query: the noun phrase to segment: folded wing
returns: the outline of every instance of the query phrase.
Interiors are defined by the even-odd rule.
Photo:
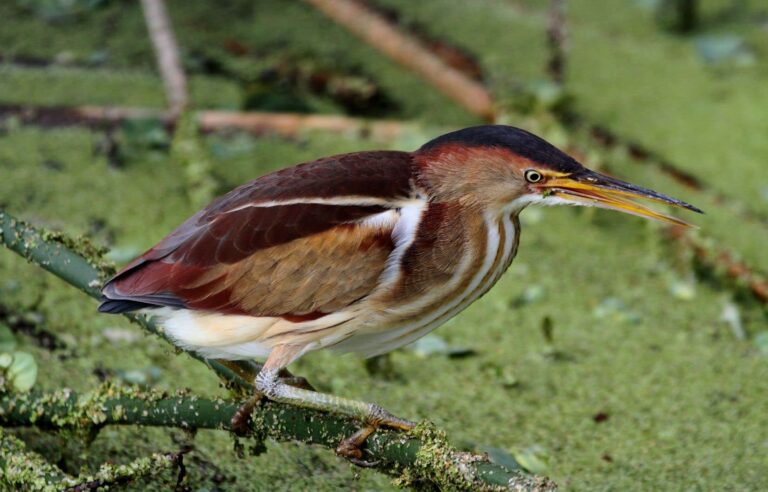
[[[104,286],[102,312],[122,312],[149,307],[168,307],[257,316],[280,316],[297,321],[316,318],[349,305],[373,292],[395,246],[392,233],[404,205],[414,200],[410,154],[401,152],[363,152],[319,160],[265,176],[228,193],[188,220],[157,245],[125,268]]]

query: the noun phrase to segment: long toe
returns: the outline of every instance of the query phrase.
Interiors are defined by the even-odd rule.
[[[367,466],[363,463],[366,463],[370,466],[374,465],[363,460],[363,452],[362,447],[371,434],[376,430],[378,426],[374,424],[367,424],[350,436],[341,441],[336,450],[336,454],[343,457],[360,466]]]
[[[407,432],[414,428],[416,424],[408,420],[397,417],[378,405],[372,404],[369,413],[368,422],[377,427],[384,427]]]
[[[230,427],[233,433],[239,436],[246,436],[250,431],[250,419],[257,404],[263,399],[263,395],[259,393],[255,394],[239,408],[232,417],[230,421]]]

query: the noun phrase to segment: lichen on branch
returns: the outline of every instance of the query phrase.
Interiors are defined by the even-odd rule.
[[[213,400],[182,393],[170,395],[108,384],[93,393],[79,394],[66,389],[51,393],[32,393],[0,397],[0,425],[5,427],[34,425],[42,428],[63,429],[91,432],[107,425],[136,425],[170,427],[189,429],[228,429],[231,419],[242,403],[238,401]],[[376,468],[396,477],[396,482],[402,485],[435,485],[445,489],[480,490],[552,490],[555,486],[548,480],[505,469],[490,462],[486,456],[458,451],[449,445],[444,433],[428,423],[422,423],[409,434],[380,430],[369,439],[364,448],[376,461]],[[334,448],[339,441],[356,430],[356,422],[347,418],[265,401],[256,410],[250,426],[253,434],[279,441],[297,441]]]

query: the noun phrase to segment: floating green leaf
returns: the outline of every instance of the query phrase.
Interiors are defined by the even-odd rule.
[[[509,451],[502,448],[481,445],[478,446],[478,450],[486,453],[492,462],[505,467],[509,470],[520,470],[524,469],[521,465]]]
[[[549,458],[547,451],[542,447],[538,445],[535,445],[519,450],[513,452],[513,456],[523,469],[535,474],[545,474],[548,470],[549,466],[548,462]]]
[[[739,340],[746,340],[747,335],[742,322],[741,312],[738,306],[734,302],[729,302],[724,305],[721,315],[720,320],[728,325],[735,338]]]
[[[130,384],[143,385],[154,383],[162,376],[162,369],[155,366],[149,366],[149,367],[141,369],[121,370],[117,372],[117,376],[122,380]]]
[[[614,297],[610,297],[605,299],[597,306],[593,309],[593,314],[596,318],[609,320],[609,321],[635,324],[640,322],[642,318],[639,314],[629,309],[629,308],[623,300]]]
[[[768,356],[768,331],[762,331],[755,335],[753,342],[761,354]]]
[[[697,38],[695,42],[697,52],[704,62],[709,65],[718,65],[729,64],[741,66],[750,66],[755,64],[756,58],[753,52],[741,37],[733,35],[710,35]]]
[[[418,357],[424,358],[435,355],[445,355],[451,357],[463,357],[475,354],[475,351],[469,348],[450,346],[440,335],[430,334],[412,343],[409,347]]]
[[[162,122],[157,119],[147,118],[145,119],[132,119],[126,120],[121,123],[121,129],[126,145],[130,147],[159,149],[168,147],[170,143],[170,139]]]
[[[119,264],[124,264],[139,256],[142,252],[141,248],[135,245],[128,245],[123,247],[114,247],[107,252],[104,257],[109,261]]]
[[[17,343],[14,335],[10,328],[5,324],[0,321],[0,353],[8,353],[13,351],[16,347]]]
[[[36,362],[34,358],[31,354],[24,352],[15,352],[13,355],[13,361],[7,371],[7,377],[16,391],[23,392],[29,391],[33,386],[36,380],[38,370]]]
[[[545,290],[543,286],[536,284],[527,287],[520,295],[513,299],[511,303],[512,307],[519,307],[542,300],[545,296]]]
[[[669,290],[674,298],[687,301],[693,300],[696,296],[696,284],[694,279],[688,279],[684,280],[680,279],[675,279],[670,281],[669,286]]]

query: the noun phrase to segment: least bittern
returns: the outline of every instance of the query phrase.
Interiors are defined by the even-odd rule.
[[[519,213],[529,204],[597,206],[681,225],[685,222],[632,201],[641,198],[702,212],[688,203],[589,170],[547,142],[523,130],[503,125],[469,127],[434,139],[415,152],[383,151],[360,152],[323,158],[266,175],[227,193],[186,221],[154,247],[126,267],[104,286],[100,311],[110,313],[145,310],[159,317],[172,341],[207,358],[234,359],[264,358],[265,362],[254,382],[256,394],[277,401],[354,416],[367,423],[361,431],[342,443],[338,452],[354,459],[362,457],[359,446],[378,425],[410,430],[412,423],[393,416],[377,406],[291,386],[279,378],[279,371],[307,352],[324,348],[373,356],[409,344],[452,318],[488,291],[496,283],[515,257],[520,235]],[[247,419],[249,405],[234,420]]]

